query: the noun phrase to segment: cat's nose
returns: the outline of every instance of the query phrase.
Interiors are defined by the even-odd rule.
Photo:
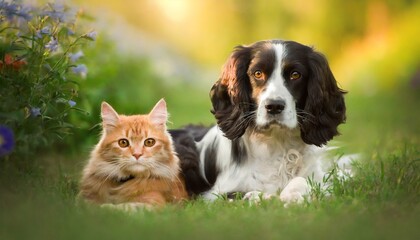
[[[138,153],[133,153],[132,156],[136,157],[134,158],[138,160],[140,158],[142,154]]]

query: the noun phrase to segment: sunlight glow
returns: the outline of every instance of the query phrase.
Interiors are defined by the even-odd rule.
[[[190,5],[188,0],[156,0],[152,2],[154,3],[161,9],[163,13],[168,19],[169,20],[175,22],[182,22],[187,19]]]

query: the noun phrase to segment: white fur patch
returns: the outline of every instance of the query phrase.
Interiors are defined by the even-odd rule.
[[[275,65],[274,69],[270,77],[267,81],[267,86],[265,92],[264,90],[260,96],[259,95],[256,122],[257,126],[263,127],[273,122],[283,125],[291,129],[297,127],[298,122],[297,119],[297,115],[295,107],[295,101],[292,95],[287,88],[282,73],[282,68],[281,70],[283,56],[285,55],[285,50],[282,44],[273,45],[277,61]],[[265,107],[267,102],[271,100],[281,100],[285,102],[285,108],[282,113],[274,116],[269,115]]]

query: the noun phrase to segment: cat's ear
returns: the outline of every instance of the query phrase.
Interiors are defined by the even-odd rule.
[[[168,120],[168,115],[166,105],[166,103],[164,99],[162,99],[158,101],[158,102],[154,107],[149,114],[149,118],[152,123],[156,125],[162,126],[166,126],[167,118]]]
[[[101,115],[104,129],[107,130],[111,128],[115,128],[117,125],[119,121],[119,117],[117,112],[107,103],[106,102],[102,102],[101,109]]]

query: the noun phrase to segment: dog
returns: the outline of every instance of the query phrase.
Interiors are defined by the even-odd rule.
[[[209,128],[193,126],[171,131],[177,151],[181,160],[181,166],[189,193],[202,195],[207,199],[214,199],[221,194],[244,193],[246,199],[254,199],[261,196],[268,197],[277,196],[286,203],[302,202],[310,189],[305,178],[311,177],[319,183],[324,175],[323,164],[326,157],[326,143],[339,133],[337,127],[346,121],[345,91],[340,89],[324,55],[310,47],[293,41],[269,40],[257,42],[247,46],[237,46],[224,65],[220,78],[213,86],[210,92],[210,96],[213,108],[212,112],[217,121],[217,125]]]

